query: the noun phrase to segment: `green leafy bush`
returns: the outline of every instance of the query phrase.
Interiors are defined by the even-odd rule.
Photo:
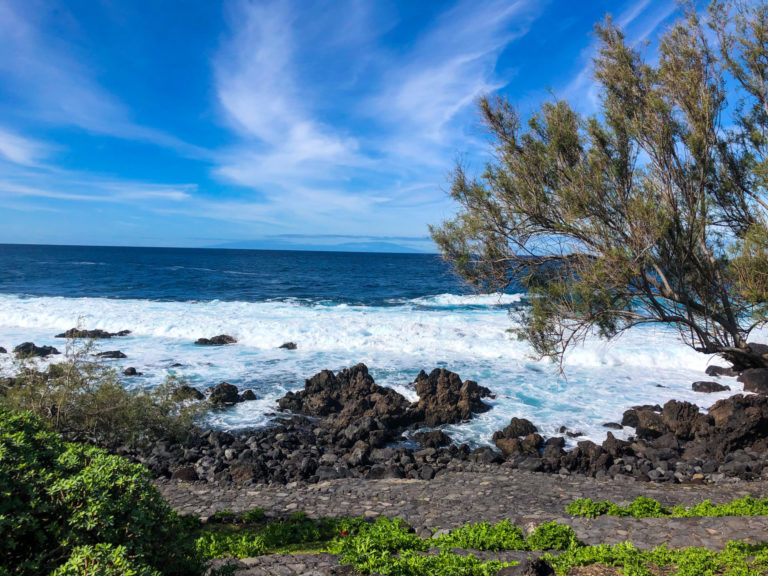
[[[590,499],[578,499],[570,503],[565,510],[571,515],[592,518],[602,515],[639,518],[652,517],[713,517],[736,516],[757,516],[768,515],[768,499],[755,499],[749,496],[745,496],[730,503],[719,505],[713,505],[709,499],[689,508],[680,505],[670,509],[663,507],[658,501],[644,497],[639,497],[628,506],[622,507],[608,501],[594,501]]]
[[[251,532],[237,533],[205,532],[195,540],[196,551],[207,559],[230,557],[238,558],[257,557],[267,553],[267,548],[263,539],[257,534]]]
[[[531,550],[564,550],[579,545],[578,539],[571,526],[559,524],[553,521],[538,526],[530,536],[526,539],[526,549]]]
[[[125,547],[106,544],[98,544],[94,546],[82,546],[74,548],[67,562],[55,570],[51,576],[162,576],[160,572],[143,562],[129,556]]]
[[[18,413],[0,408],[0,562],[13,576],[47,574],[58,568],[69,572],[96,563],[106,575],[127,558],[133,562],[131,569],[142,575],[158,569],[168,576],[200,573],[201,565],[192,541],[184,536],[188,527],[162,499],[145,468],[97,448],[61,441],[57,435],[47,430],[39,418],[28,412]]]
[[[470,524],[457,528],[449,533],[433,539],[434,545],[443,547],[498,551],[503,550],[526,550],[525,538],[521,529],[506,519],[494,525],[484,522]]]

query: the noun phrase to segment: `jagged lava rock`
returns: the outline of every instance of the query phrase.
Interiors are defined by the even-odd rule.
[[[462,381],[458,374],[439,368],[434,370],[428,375],[422,370],[414,382],[416,392],[419,396],[419,400],[413,408],[414,412],[414,420],[423,421],[425,425],[431,427],[459,422],[471,419],[473,413],[482,413],[492,409],[480,399],[492,396],[490,389],[479,385],[472,380]]]
[[[199,338],[195,343],[196,345],[207,346],[221,346],[236,343],[237,341],[234,337],[224,334],[209,338]]]
[[[107,359],[123,359],[128,357],[124,353],[118,350],[111,351],[106,351],[97,353],[96,356],[100,358]]]
[[[696,392],[705,393],[712,393],[731,390],[730,386],[720,384],[716,382],[706,381],[697,381],[692,384],[692,390]]]
[[[325,370],[306,380],[304,390],[296,392],[288,392],[278,403],[280,409],[309,415],[323,417],[338,413],[344,421],[369,416],[380,419],[387,427],[398,427],[407,426],[411,421],[408,412],[410,405],[407,399],[393,389],[380,386],[375,383],[364,364],[359,364],[353,367],[344,369],[336,374],[329,370]]]
[[[57,355],[61,353],[55,348],[51,346],[38,346],[31,342],[25,342],[15,347],[14,350],[15,355],[19,358],[44,357],[51,355]]]
[[[219,405],[228,405],[237,403],[241,401],[237,387],[226,382],[222,382],[212,389],[209,400],[212,404]]]
[[[55,335],[56,338],[66,338],[89,339],[107,339],[115,337],[121,337],[129,335],[132,331],[128,330],[124,330],[114,333],[109,332],[101,329],[95,329],[91,330],[85,329],[71,328],[63,333]]]

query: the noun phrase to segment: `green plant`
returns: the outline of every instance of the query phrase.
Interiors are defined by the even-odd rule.
[[[190,521],[181,520],[162,499],[145,468],[97,448],[62,441],[45,427],[39,418],[28,412],[18,413],[0,408],[0,565],[6,567],[13,576],[46,574],[62,566],[71,571],[84,564],[95,563],[107,570],[128,558],[133,562],[131,570],[161,570],[164,575],[198,574],[202,565],[191,541],[186,537]]]
[[[527,339],[536,353],[562,361],[565,351],[593,333],[608,339],[642,324],[665,324],[676,330],[683,342],[701,353],[721,355],[739,369],[768,366],[768,359],[748,343],[751,332],[768,321],[768,96],[766,77],[768,6],[765,2],[713,1],[706,19],[699,16],[688,1],[685,17],[659,38],[658,57],[650,61],[641,47],[632,45],[610,17],[595,29],[599,47],[593,65],[600,96],[597,113],[586,118],[564,100],[547,101],[531,116],[522,117],[504,97],[483,97],[479,108],[493,144],[491,160],[476,178],[459,164],[452,178],[450,195],[459,205],[458,215],[430,231],[442,253],[466,280],[482,291],[504,291],[517,281],[530,295],[530,307],[520,310],[518,336]]]
[[[88,545],[80,546],[73,549],[67,561],[52,572],[51,576],[161,576],[161,572],[149,566],[144,562],[131,557],[125,547],[106,544],[97,544],[92,546]]]
[[[575,516],[583,516],[593,518],[602,515],[639,518],[650,517],[708,517],[768,515],[768,499],[755,499],[749,496],[745,496],[726,504],[718,505],[713,505],[709,499],[689,508],[679,505],[668,510],[657,501],[646,497],[638,497],[628,506],[621,506],[608,501],[596,501],[589,499],[578,499],[570,503],[566,508],[566,512]]]
[[[257,508],[244,512],[241,516],[241,520],[245,523],[252,524],[262,522],[265,518],[264,510],[261,508]]]
[[[580,545],[575,533],[570,526],[558,524],[555,521],[539,525],[530,536],[526,539],[526,549],[531,550],[565,550]]]
[[[0,388],[0,406],[19,411],[30,410],[45,421],[54,430],[71,440],[86,440],[107,447],[122,445],[142,446],[159,439],[168,439],[181,442],[185,440],[196,420],[203,413],[204,405],[177,400],[173,392],[181,383],[172,377],[163,385],[151,390],[128,390],[122,385],[115,370],[93,355],[95,349],[92,341],[69,340],[63,362],[50,365],[46,371],[39,371],[31,359],[19,359],[13,384]]]
[[[506,519],[494,525],[486,522],[465,525],[437,538],[433,538],[434,545],[442,547],[497,551],[502,550],[526,550],[526,542],[522,530]]]

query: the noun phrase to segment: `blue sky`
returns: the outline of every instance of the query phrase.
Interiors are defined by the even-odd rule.
[[[594,49],[592,25],[610,11],[635,43],[650,42],[674,19],[676,3],[670,0],[608,1],[537,0],[456,2],[356,0],[294,1],[70,0],[66,1],[0,0],[0,243],[39,243],[153,246],[352,247],[398,246],[406,249],[432,250],[426,226],[451,216],[455,208],[445,194],[449,172],[458,158],[480,171],[488,141],[479,125],[475,102],[483,93],[505,93],[523,113],[532,112],[544,98],[565,97],[586,114],[594,110],[597,96],[589,68]]]

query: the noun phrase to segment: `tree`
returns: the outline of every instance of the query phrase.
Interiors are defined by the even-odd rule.
[[[594,332],[607,339],[642,323],[675,326],[686,343],[700,352],[723,356],[737,368],[768,367],[768,347],[749,343],[749,334],[766,322],[768,289],[768,7],[764,1],[753,5],[715,1],[708,12],[707,23],[692,9],[660,39],[657,63],[649,62],[609,18],[595,29],[601,45],[594,61],[595,79],[601,90],[599,113],[586,119],[562,99],[546,103],[525,121],[504,97],[483,97],[479,106],[495,152],[481,176],[472,178],[460,164],[451,177],[451,196],[460,204],[457,216],[430,230],[442,253],[464,278],[483,290],[505,291],[513,281],[522,283],[531,298],[518,332],[540,354],[562,360],[565,349]]]

